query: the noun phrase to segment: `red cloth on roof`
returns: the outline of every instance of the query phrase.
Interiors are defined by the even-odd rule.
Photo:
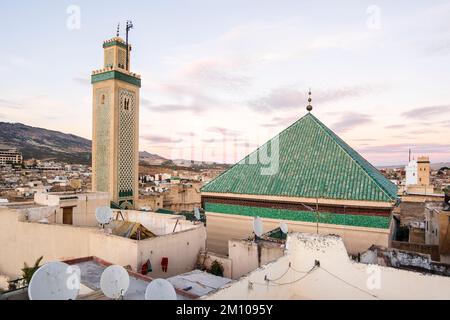
[[[163,272],[167,272],[168,268],[168,257],[163,257],[161,263],[162,270]]]

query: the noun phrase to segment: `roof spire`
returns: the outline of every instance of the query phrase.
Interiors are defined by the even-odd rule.
[[[311,104],[312,101],[311,94],[312,96],[311,89],[309,89],[309,94],[308,92],[309,96],[308,101],[307,111],[310,112],[314,109],[313,108]]]
[[[120,35],[120,23],[118,23],[117,28],[117,33],[116,34],[118,38]]]

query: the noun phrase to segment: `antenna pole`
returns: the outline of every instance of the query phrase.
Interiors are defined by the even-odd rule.
[[[132,21],[129,21],[129,19],[126,23],[126,70],[129,71],[129,32],[132,28],[133,30],[133,25]]]

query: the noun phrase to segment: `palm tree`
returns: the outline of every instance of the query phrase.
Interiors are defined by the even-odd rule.
[[[24,262],[24,266],[21,270],[22,272],[22,277],[25,282],[25,284],[29,284],[33,275],[40,266],[39,265],[43,258],[43,256],[42,256],[36,260],[33,267],[29,267],[26,262]]]

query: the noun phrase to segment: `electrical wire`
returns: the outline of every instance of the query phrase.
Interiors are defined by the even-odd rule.
[[[308,272],[312,270],[306,271],[299,271],[292,267],[291,264],[290,264],[287,270],[279,277],[275,279],[266,279],[266,281],[273,282],[274,282],[281,279],[282,278],[291,270],[292,270],[297,273],[304,274],[308,273]]]
[[[373,297],[377,299],[382,300],[381,298],[372,293],[358,287],[350,283],[336,275],[327,270],[322,267],[318,267],[330,275],[344,283],[360,291]]]
[[[302,280],[311,274],[317,267],[318,266],[315,266],[306,272],[302,272],[300,273],[305,273],[305,275],[293,281],[284,283],[279,283],[272,280],[267,279],[266,281],[268,281],[265,283],[261,283],[249,281],[249,283],[263,286],[268,286],[270,287],[287,285],[292,284],[298,282]],[[287,271],[283,274],[285,275],[291,269],[293,268],[289,267]],[[275,280],[277,280],[281,279],[283,276],[278,279]],[[274,283],[273,285],[270,283]]]
[[[360,291],[377,299],[382,300],[381,298],[374,294],[370,292],[360,288],[350,283],[322,267],[316,265],[312,268],[309,271],[305,272],[298,271],[293,268],[290,265],[288,269],[281,277],[273,280],[268,279],[267,278],[266,283],[261,283],[249,281],[250,284],[254,285],[254,284],[268,287],[281,286],[293,284],[301,281],[307,277],[314,271],[318,269],[321,269],[333,277],[344,283],[349,286]],[[304,273],[304,275],[298,279],[297,279],[293,281],[284,283],[279,283],[275,281],[278,280],[285,276],[288,272],[291,269],[299,273]]]

